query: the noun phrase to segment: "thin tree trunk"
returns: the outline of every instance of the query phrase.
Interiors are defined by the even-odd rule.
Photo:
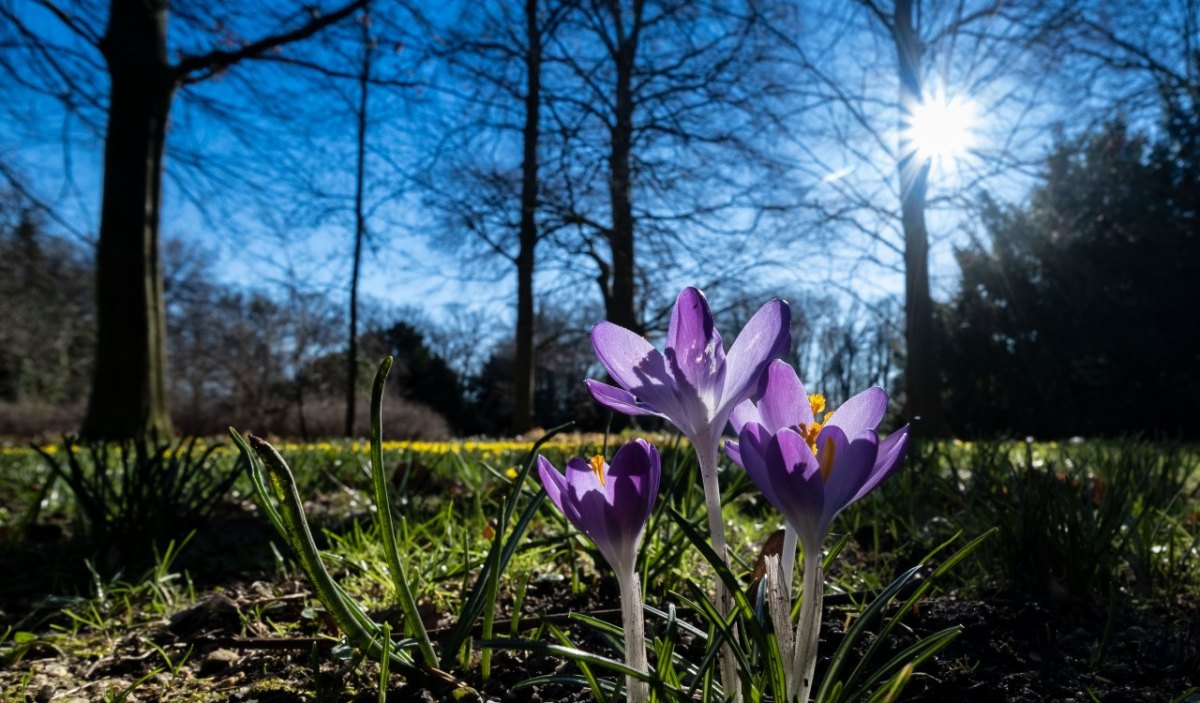
[[[523,139],[524,152],[522,166],[521,212],[519,234],[519,250],[516,258],[518,297],[517,301],[515,390],[516,395],[511,428],[515,434],[527,431],[533,425],[535,406],[536,362],[534,344],[534,292],[535,250],[538,238],[536,218],[539,168],[538,151],[540,131],[540,74],[542,54],[541,34],[538,24],[538,0],[525,0],[526,33],[527,37],[525,116]]]
[[[111,78],[96,278],[97,318],[97,346],[92,388],[80,434],[87,439],[114,439],[134,437],[150,431],[169,436],[171,425],[165,390],[166,329],[159,247],[160,188],[166,124],[176,82],[166,54],[167,3],[162,0],[113,0],[106,32],[100,45]]]
[[[355,188],[355,233],[350,290],[347,365],[347,379],[345,403],[344,434],[348,437],[353,437],[355,433],[356,405],[358,373],[358,297],[363,243],[366,235],[366,221],[364,207],[366,138],[368,123],[368,105],[372,52],[369,22],[363,17],[362,24],[363,58],[359,79],[360,96],[356,113],[357,125],[356,179]]]
[[[611,230],[608,237],[611,251],[612,267],[606,306],[606,316],[609,321],[635,331],[641,331],[641,325],[635,310],[635,242],[630,159],[632,146],[634,106],[632,95],[633,72],[636,49],[636,34],[623,32],[617,21],[618,41],[614,58],[616,73],[614,125],[611,132],[610,174]]]
[[[301,371],[296,380],[296,397],[298,417],[298,429],[302,440],[306,442],[310,440],[306,417],[305,386],[305,374]]]
[[[896,0],[893,35],[897,50],[901,100],[899,177],[902,204],[902,223],[905,241],[905,318],[906,358],[905,363],[906,417],[914,423],[914,430],[927,436],[945,435],[946,425],[942,407],[941,383],[937,358],[936,337],[928,271],[928,237],[925,218],[926,197],[930,164],[928,159],[917,153],[910,137],[911,115],[922,99],[921,63],[923,47],[913,22],[912,0]]]

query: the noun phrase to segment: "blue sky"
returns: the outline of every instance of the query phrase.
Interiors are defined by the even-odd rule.
[[[264,163],[245,160],[245,146],[227,130],[226,124],[198,108],[186,93],[174,101],[167,150],[161,229],[162,237],[196,243],[215,258],[213,271],[230,283],[270,289],[282,276],[297,275],[311,288],[326,289],[341,299],[347,286],[352,234],[347,212],[295,228],[273,221],[268,211],[276,207],[279,215],[294,205],[284,198],[261,204],[243,196],[247,183],[222,182],[221,174],[201,180],[175,158],[183,149],[202,150],[223,163],[240,162],[240,177],[251,179]],[[0,151],[6,163],[24,177],[42,201],[50,205],[59,221],[49,223],[56,231],[84,241],[94,238],[98,224],[103,152],[102,113],[89,112],[82,121],[64,110],[59,100],[27,90],[14,90],[6,111],[0,115]],[[430,245],[428,238],[383,221],[406,218],[412,202],[391,205],[374,223],[375,236],[365,261],[362,279],[364,293],[386,305],[416,304],[433,309],[445,304],[468,301],[506,313],[509,282],[464,280],[454,255]],[[45,11],[29,2],[18,7],[24,21],[53,40],[84,52],[92,51],[68,33]],[[238,84],[218,78],[194,90],[200,97],[238,104]],[[353,133],[347,128],[341,135],[331,131],[314,140],[343,154],[352,145]],[[265,134],[275,129],[269,118],[260,118]],[[97,75],[97,94],[103,94],[103,75]],[[380,112],[389,109],[383,100],[376,100]],[[295,150],[286,144],[279,154]],[[299,81],[293,89],[304,89]]]
[[[347,199],[353,141],[351,122],[339,109],[339,96],[312,101],[312,83],[281,72],[278,66],[247,65],[178,95],[173,108],[162,218],[162,236],[198,243],[215,257],[214,269],[227,282],[269,289],[290,274],[341,299],[346,293],[352,230]],[[463,251],[439,243],[444,237],[424,209],[421,197],[405,184],[403,169],[421,168],[430,147],[458,110],[453,100],[430,90],[407,94],[385,90],[375,97],[369,205],[378,206],[372,217],[373,242],[363,270],[363,291],[385,306],[419,305],[435,315],[444,304],[464,303],[487,310],[497,321],[512,319],[513,283],[509,263],[496,259],[485,265],[462,266]],[[1063,109],[1054,90],[1028,82],[1037,65],[1006,65],[1000,78],[982,80],[1000,59],[974,55],[966,62],[948,59],[932,68],[926,79],[979,102],[976,147],[982,155],[935,176],[929,221],[934,243],[931,265],[936,297],[946,298],[956,283],[951,245],[964,240],[964,226],[957,180],[975,178],[998,148],[1017,149],[1029,160],[1044,152],[1050,139],[1046,126]],[[0,117],[0,155],[26,177],[76,236],[93,236],[98,218],[102,141],[94,125],[103,115],[92,114],[92,126],[69,117],[57,100],[18,90]],[[886,209],[896,208],[895,179],[886,154],[860,134],[841,142],[829,136],[847,122],[845,112],[835,107],[812,110],[790,140],[777,145],[809,179],[812,197],[832,204],[851,194]],[[773,264],[758,274],[767,287],[843,290],[865,299],[899,294],[903,287],[896,254],[884,246],[841,235],[823,245],[820,233],[779,246],[763,241],[760,257]],[[895,82],[888,72],[895,55],[862,14],[843,16],[838,4],[806,3],[809,27],[829,27],[827,13],[843,22],[840,34],[820,45],[831,32],[812,35],[817,52],[850,84],[866,86],[866,98],[881,103],[894,99]],[[725,259],[721,251],[692,251],[681,257],[686,265],[663,274],[663,286],[670,290],[695,282],[681,277]],[[596,297],[589,271],[569,265],[543,276],[540,285],[558,290],[574,288]],[[1021,200],[1030,182],[1027,170],[988,177],[982,184],[1008,201]],[[47,13],[28,3],[19,6],[30,24],[60,42],[74,41]],[[398,48],[382,53],[383,68],[403,76],[410,56]],[[895,222],[864,223],[896,245]],[[172,42],[177,48],[208,39],[177,31]],[[202,177],[186,161],[198,154],[212,170]],[[321,199],[305,196],[305,184],[327,191]],[[239,116],[231,122],[213,116],[221,108]],[[862,263],[864,250],[880,258],[878,263]],[[248,25],[241,32],[250,36],[262,32]],[[424,75],[437,83],[447,80],[436,73]],[[506,147],[498,136],[493,147],[502,153]],[[884,142],[895,139],[884,126]]]

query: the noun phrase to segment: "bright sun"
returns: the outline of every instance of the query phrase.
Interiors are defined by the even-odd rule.
[[[973,130],[977,121],[977,112],[974,104],[967,100],[948,98],[944,94],[934,93],[913,110],[909,138],[920,159],[929,159],[934,166],[946,167],[968,156],[975,143]]]

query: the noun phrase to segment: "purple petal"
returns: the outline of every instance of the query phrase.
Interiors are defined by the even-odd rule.
[[[770,439],[770,435],[762,425],[756,422],[748,422],[742,428],[738,441],[726,441],[726,449],[731,459],[742,468],[746,468],[741,457],[743,445],[748,446],[759,458],[764,454],[766,442]],[[745,439],[741,438],[744,433]]]
[[[602,486],[590,463],[581,457],[574,457],[567,463],[565,474],[564,513],[572,523],[595,543],[611,564],[620,553],[615,549],[620,543],[619,531],[612,524],[609,493],[606,486]]]
[[[771,472],[763,455],[764,446],[760,436],[761,432],[765,432],[761,426],[756,424],[750,424],[743,428],[738,444],[739,464],[746,470],[748,475],[771,505],[782,512],[781,502],[776,493],[770,477]]]
[[[662,355],[643,338],[626,329],[605,321],[599,323],[592,329],[591,338],[593,348],[599,360],[614,380],[652,410],[671,418],[680,416],[679,405],[675,398],[673,377],[668,373]]]
[[[778,500],[780,510],[802,538],[806,546],[820,543],[824,536],[821,521],[824,502],[824,485],[817,461],[804,438],[792,430],[782,429],[767,442],[764,456],[771,486]]]
[[[745,469],[745,465],[741,455],[740,446],[736,441],[727,439],[724,444],[727,455],[733,463]]]
[[[613,523],[622,541],[633,547],[644,528],[657,498],[658,481],[661,473],[661,463],[657,450],[642,439],[624,444],[616,453],[609,469],[607,480],[611,498],[609,506]]]
[[[868,430],[874,430],[882,420],[887,410],[888,398],[885,391],[878,387],[872,387],[852,397],[836,409],[828,420],[827,425],[840,427],[847,437],[856,438]]]
[[[825,504],[824,519],[829,523],[843,509],[852,502],[858,491],[870,477],[877,456],[878,444],[877,435],[871,430],[849,442],[839,428],[831,427],[825,439],[837,448],[832,470],[825,483]],[[820,451],[828,451],[829,447],[824,444],[819,444]]]
[[[849,443],[850,439],[845,431],[839,426],[833,423],[824,426],[815,440],[816,454],[819,464],[823,459],[823,455],[827,442],[831,441],[834,443],[835,455],[835,459],[839,452]]]
[[[736,405],[732,410],[729,417],[729,421],[735,435],[740,433],[745,425],[751,423],[762,424],[763,422],[761,415],[758,408],[751,400],[747,399]]]
[[[565,477],[557,474],[550,463],[539,457],[539,470],[546,484],[555,486],[547,492],[561,501],[564,514],[572,524],[590,538],[614,569],[628,570],[634,568],[638,543],[656,499],[661,475],[661,461],[657,449],[644,440],[639,439],[621,446],[611,463],[601,466],[602,479],[594,469],[592,463],[581,457],[575,457],[568,462]]]
[[[722,410],[728,411],[752,394],[769,362],[787,353],[790,346],[790,308],[782,300],[772,300],[758,310],[742,330],[730,348],[726,358],[726,376],[720,404]]]
[[[565,477],[546,459],[540,454],[537,459],[539,476],[550,500],[559,510],[563,512],[562,494],[565,488]]]
[[[611,566],[615,569],[629,563],[629,549],[625,548],[620,527],[614,520],[614,516],[603,492],[599,491],[588,491],[578,501],[578,519],[575,523],[577,528],[584,533],[594,542]]]
[[[878,454],[873,468],[869,477],[858,490],[850,502],[850,504],[860,499],[876,487],[898,467],[908,445],[909,433],[909,425],[905,426],[891,434],[879,444]]]
[[[725,354],[721,338],[714,326],[713,318],[705,297],[699,290],[690,287],[682,290],[672,311],[664,355],[668,367],[676,381],[676,394],[682,404],[698,403],[708,409],[715,408],[718,393],[724,384]]]
[[[656,447],[652,444],[644,439],[638,438],[635,441],[642,446],[650,458],[651,464],[649,491],[651,497],[647,514],[653,509],[658,497],[661,479],[661,457]]]
[[[811,425],[814,421],[812,409],[804,386],[793,367],[782,360],[775,360],[768,365],[764,378],[764,389],[758,404],[758,409],[763,419],[762,423],[770,431],[777,431],[786,427],[795,427],[802,424]]]
[[[565,477],[567,492],[570,498],[577,501],[590,492],[598,492],[602,497],[607,497],[607,492],[592,468],[589,462],[581,457],[573,457],[566,466]]]
[[[628,391],[614,386],[590,379],[586,379],[585,384],[594,399],[612,410],[628,415],[652,415],[666,417],[644,405],[638,404],[634,395]]]
[[[747,435],[747,439],[751,442],[754,447],[760,454],[764,454],[766,443],[771,439],[771,433],[762,425],[758,423],[750,423],[743,427],[743,433]]]

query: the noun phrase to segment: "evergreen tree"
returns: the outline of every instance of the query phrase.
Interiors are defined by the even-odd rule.
[[[1200,187],[1200,120],[1188,98],[1170,98],[1162,127],[1150,137],[1135,133],[1119,118],[1074,141],[1061,140],[1049,157],[1042,183],[1035,188],[1026,207],[1005,207],[985,198],[984,219],[991,246],[976,245],[956,252],[963,278],[960,292],[945,309],[946,366],[952,420],[961,434],[1009,433],[1060,436],[1071,434],[1197,434],[1200,418],[1200,330],[1194,322],[1200,299],[1196,270],[1200,258]]]

